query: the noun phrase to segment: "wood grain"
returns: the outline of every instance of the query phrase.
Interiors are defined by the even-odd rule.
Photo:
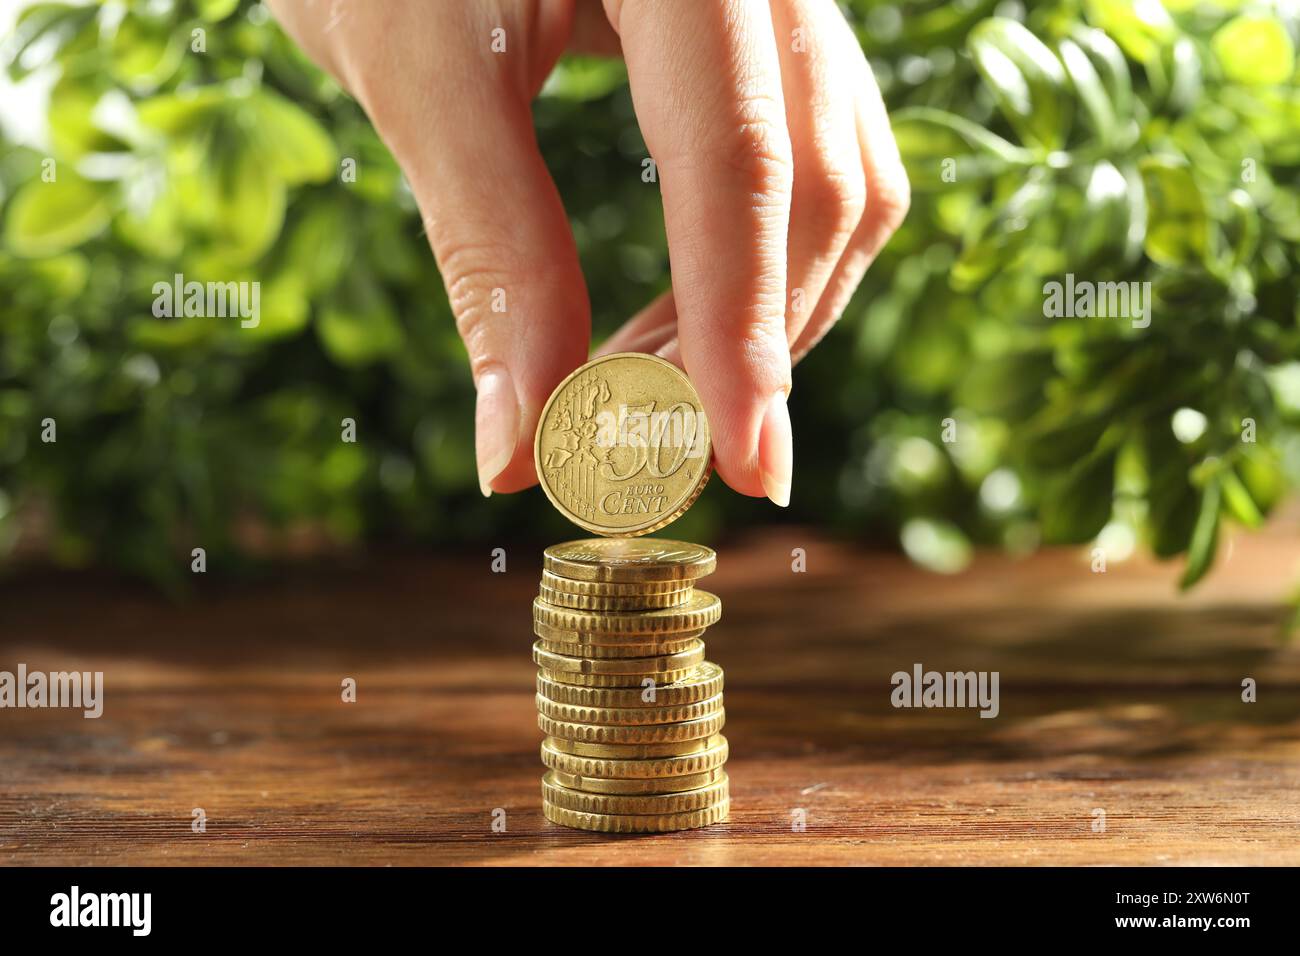
[[[1300,654],[1278,642],[1279,600],[1297,576],[1296,522],[1290,518],[1266,536],[1236,539],[1231,559],[1189,599],[1175,596],[1176,568],[1135,561],[1094,575],[1078,553],[1048,553],[1023,563],[988,555],[958,578],[934,578],[901,560],[792,530],[725,543],[710,588],[724,598],[724,620],[706,635],[710,658],[725,667],[733,810],[731,822],[702,832],[609,838],[555,827],[541,817],[528,607],[540,570],[540,547],[512,547],[507,574],[489,573],[490,557],[390,556],[361,566],[285,571],[276,582],[238,587],[211,579],[190,604],[173,605],[141,589],[89,576],[25,572],[0,584],[0,669],[102,670],[107,684],[104,717],[91,721],[69,711],[0,710],[0,861],[9,864],[1300,864]],[[990,721],[969,710],[896,710],[889,705],[890,675],[917,662],[932,670],[999,670],[1001,714]],[[808,573],[791,573],[790,549],[807,549]],[[1258,681],[1258,703],[1240,701],[1244,677]],[[359,682],[355,705],[339,697],[344,676]],[[207,815],[207,833],[190,832],[196,806]],[[493,808],[506,810],[506,832],[491,830]],[[807,831],[792,831],[794,810],[807,811]],[[1096,808],[1105,810],[1106,830],[1092,832]]]

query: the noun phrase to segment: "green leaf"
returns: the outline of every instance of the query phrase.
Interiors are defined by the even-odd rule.
[[[147,92],[157,88],[175,73],[185,56],[187,35],[179,31],[173,31],[169,20],[154,21],[130,13],[119,23],[108,45],[109,66],[114,77],[125,86],[137,92]]]
[[[1168,94],[1168,108],[1177,113],[1190,112],[1200,103],[1203,90],[1201,59],[1195,43],[1184,36],[1176,41],[1171,52],[1171,79]]]
[[[240,0],[194,0],[200,17],[209,22],[214,23],[226,19],[238,8]]]
[[[1127,61],[1117,44],[1105,32],[1092,28],[1078,27],[1070,33],[1071,38],[1089,58],[1102,82],[1117,119],[1126,122],[1133,118],[1133,98],[1132,83]]]
[[[254,117],[254,143],[269,169],[289,186],[308,182],[323,182],[336,174],[338,158],[334,144],[329,134],[314,117],[290,101],[262,90],[251,98],[250,104]]]
[[[1161,265],[1175,267],[1205,263],[1209,250],[1210,221],[1202,194],[1189,166],[1182,160],[1164,156],[1150,156],[1141,159],[1139,166],[1145,188],[1148,209],[1145,251],[1152,260]]]
[[[602,98],[624,84],[627,79],[626,67],[621,60],[594,56],[565,56],[557,65],[543,86],[540,96],[576,102],[586,102]]]
[[[1223,470],[1218,477],[1222,486],[1223,500],[1227,510],[1236,520],[1252,530],[1263,526],[1264,517],[1246,486],[1233,470]]]
[[[1073,86],[1082,104],[1090,126],[1102,143],[1108,144],[1118,132],[1116,110],[1091,60],[1083,50],[1073,41],[1066,39],[1059,44],[1061,58]]]
[[[293,227],[285,246],[287,264],[304,279],[311,295],[315,296],[334,287],[345,273],[345,268],[353,255],[354,237],[345,218],[346,208],[344,201],[336,200],[313,202],[302,214]]]
[[[1129,183],[1116,167],[1104,159],[1088,170],[1088,177],[1083,196],[1084,202],[1067,233],[1071,262],[1085,266],[1097,257],[1116,249],[1123,249],[1130,226],[1130,206]]]
[[[950,274],[950,287],[960,292],[972,291],[1006,268],[1029,240],[1031,227],[1050,206],[1055,189],[1041,177],[1034,175],[1020,186],[994,215],[986,217],[983,226],[972,230]]]
[[[94,112],[101,98],[99,88],[80,81],[60,80],[51,91],[47,115],[52,143],[56,155],[65,160],[76,160],[89,153],[102,152],[121,152],[130,148],[118,138],[100,129],[94,119]]]
[[[1213,35],[1211,46],[1227,78],[1231,81],[1247,85],[1272,85],[1284,83],[1291,79],[1295,69],[1295,52],[1293,42],[1285,27],[1273,17],[1243,15],[1230,20]]]
[[[1065,72],[1055,54],[1044,43],[1017,21],[994,16],[982,22],[969,34],[968,47],[977,68],[993,93],[1001,111],[1026,144],[1056,150],[1064,144],[1070,117],[1070,103]]]
[[[1217,549],[1222,487],[1218,477],[1208,482],[1202,492],[1199,510],[1189,546],[1187,563],[1180,581],[1180,589],[1187,590],[1203,577],[1212,566]]]
[[[404,344],[405,334],[387,298],[378,286],[368,281],[354,280],[348,284],[347,292],[342,301],[325,305],[316,321],[316,330],[324,350],[338,363],[345,366],[363,366],[394,354]]]
[[[157,96],[139,102],[136,106],[138,119],[145,125],[173,137],[188,136],[207,128],[215,120],[217,112],[231,100],[226,86],[210,85]]]
[[[225,253],[234,261],[250,262],[260,257],[276,239],[283,223],[286,201],[285,186],[282,180],[264,167],[258,154],[249,149],[234,146],[220,161],[217,171],[217,196],[220,211],[215,221],[216,238]]]
[[[991,415],[1019,420],[1042,404],[1044,384],[1053,376],[1054,368],[1051,353],[1047,349],[1003,354],[969,364],[957,392],[960,403],[980,415]]]
[[[1170,558],[1186,550],[1192,535],[1198,503],[1198,492],[1188,479],[1189,467],[1180,446],[1169,428],[1157,421],[1145,428],[1142,435],[1141,452],[1146,471],[1147,527],[1152,551],[1158,558]]]
[[[891,124],[913,187],[919,190],[932,189],[982,179],[1000,172],[1013,165],[1030,165],[1036,160],[1032,153],[1007,141],[964,117],[929,107],[914,107],[900,110],[894,114]]]
[[[27,50],[39,41],[60,47],[96,16],[97,7],[93,5],[77,5],[59,2],[42,2],[32,4],[21,11],[6,41],[6,56],[10,78],[17,81],[28,75],[30,66],[24,57]]]
[[[1158,58],[1162,50],[1167,48],[1177,35],[1177,28],[1160,2],[1134,2],[1130,0],[1085,0],[1085,8],[1090,22],[1114,39],[1129,56],[1141,63],[1149,63]]]
[[[113,208],[113,193],[111,185],[87,180],[68,169],[58,171],[56,181],[47,183],[39,179],[28,180],[13,196],[7,212],[4,235],[6,247],[16,255],[33,258],[51,256],[71,249],[96,236],[109,225]]]
[[[1044,541],[1048,543],[1079,544],[1095,538],[1110,519],[1113,509],[1115,470],[1117,455],[1116,450],[1101,450],[1080,460],[1063,478],[1052,483],[1043,506],[1042,523]]]
[[[310,317],[309,297],[304,278],[291,270],[286,269],[279,272],[262,284],[260,300],[260,320],[257,326],[243,329],[236,322],[230,326],[232,335],[236,335],[238,340],[246,340],[256,343],[290,337],[304,329]]]

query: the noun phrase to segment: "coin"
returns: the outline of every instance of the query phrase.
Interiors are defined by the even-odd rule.
[[[581,631],[559,628],[534,620],[533,633],[546,642],[571,645],[574,649],[568,652],[579,655],[587,655],[591,646],[596,645],[616,648],[641,644],[668,645],[686,642],[704,636],[705,628],[676,632],[664,632],[659,634],[613,633],[607,634],[591,631]]]
[[[544,553],[544,569],[557,576],[574,581],[644,584],[650,582],[694,581],[713,572],[716,565],[716,553],[711,549],[700,545],[660,538],[597,538],[571,541],[547,547]]]
[[[535,466],[543,491],[562,514],[586,530],[603,535],[637,536],[671,523],[693,503],[707,482],[712,467],[709,429],[700,399],[683,372],[663,359],[640,353],[617,353],[595,359],[571,373],[558,385],[542,410],[535,442]]]
[[[533,603],[534,621],[562,630],[611,634],[654,634],[692,630],[710,626],[721,618],[721,602],[717,596],[706,591],[695,589],[689,602],[679,607],[641,611],[604,612],[557,607],[537,597]]]
[[[724,771],[718,780],[694,790],[657,794],[602,794],[585,792],[564,786],[551,771],[542,778],[542,799],[553,806],[573,811],[596,814],[635,815],[679,814],[703,810],[713,807],[729,798],[729,780]]]
[[[543,809],[546,819],[557,824],[590,831],[628,833],[664,832],[705,827],[724,821],[728,817],[730,806],[729,799],[725,799],[706,809],[687,813],[642,815],[586,813],[564,809],[544,800]]]
[[[723,698],[721,694],[695,703],[650,707],[589,707],[555,702],[538,693],[536,699],[538,712],[554,720],[580,724],[617,725],[649,725],[691,721],[722,711]]]
[[[653,675],[601,674],[582,673],[563,671],[552,671],[544,668],[538,672],[558,683],[597,689],[631,689],[639,687],[647,687],[656,680],[666,683],[677,682],[690,676],[695,668],[666,671]]]
[[[604,725],[559,721],[539,712],[538,727],[549,736],[566,740],[597,744],[624,745],[646,745],[684,741],[712,736],[721,731],[725,723],[725,710],[692,720],[667,723],[627,725]]]
[[[688,588],[652,594],[628,595],[600,595],[572,593],[555,589],[544,584],[539,587],[539,597],[547,603],[560,607],[588,610],[615,611],[641,610],[677,607],[688,603],[693,596],[693,588]]]
[[[578,775],[557,770],[551,770],[548,775],[554,782],[567,788],[597,794],[664,794],[699,789],[715,782],[721,778],[723,772],[720,768],[693,774],[647,778],[635,778],[613,779]]]
[[[708,748],[689,754],[655,758],[636,758],[604,757],[570,753],[555,746],[549,737],[544,739],[541,748],[541,760],[547,768],[586,777],[596,777],[604,779],[652,779],[687,776],[717,770],[727,761],[729,749],[725,736],[719,734]]]
[[[684,756],[705,751],[713,747],[718,739],[717,735],[688,740],[648,744],[610,744],[590,743],[549,736],[545,738],[551,748],[574,756],[613,759],[648,759]]]
[[[695,645],[695,640],[665,642],[657,644],[597,645],[578,645],[570,643],[548,641],[539,639],[536,644],[546,651],[561,655],[576,655],[595,659],[651,657],[662,654],[672,654],[688,650]]]
[[[542,585],[551,589],[568,593],[605,597],[637,597],[655,594],[687,592],[687,600],[694,588],[693,580],[680,580],[625,582],[592,581],[568,578],[544,569],[542,577]],[[610,541],[620,539],[601,539]],[[645,539],[632,539],[640,541]]]
[[[540,666],[553,674],[616,675],[625,675],[637,678],[648,676],[656,677],[664,673],[692,669],[704,661],[705,643],[697,640],[687,649],[676,653],[637,658],[618,658],[598,659],[552,653],[540,647],[541,641],[534,642],[533,660]],[[640,680],[633,680],[634,687]]]
[[[597,708],[667,706],[688,704],[709,699],[721,693],[724,685],[724,675],[722,669],[710,661],[704,661],[692,674],[674,683],[661,682],[634,688],[605,688],[576,686],[553,680],[547,674],[539,673],[536,682],[538,695],[557,703]]]

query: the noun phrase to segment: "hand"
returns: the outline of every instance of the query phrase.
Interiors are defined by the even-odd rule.
[[[288,32],[358,100],[402,167],[414,191],[470,360],[477,391],[476,448],[482,492],[520,490],[536,481],[531,447],[540,411],[559,379],[588,359],[590,305],[565,211],[536,145],[529,105],[564,49],[621,55],[626,59],[634,107],[661,184],[673,287],[614,334],[600,351],[650,351],[684,365],[701,396],[713,432],[716,470],[734,490],[788,504],[793,463],[791,427],[786,406],[792,367],[833,325],[870,263],[908,211],[909,189],[877,85],[850,29],[832,0],[407,0],[269,0]]]

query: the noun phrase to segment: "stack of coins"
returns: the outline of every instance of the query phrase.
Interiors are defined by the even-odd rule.
[[[659,832],[707,826],[725,820],[728,814],[727,741],[720,733],[724,722],[722,669],[705,659],[703,632],[720,618],[721,604],[717,596],[695,588],[695,582],[715,569],[716,555],[707,547],[662,539],[600,538],[558,544],[545,550],[543,578],[533,609],[539,726],[545,735],[540,754],[548,770],[541,783],[545,818],[566,826],[606,832]]]
[[[560,825],[607,832],[655,832],[703,827],[724,820],[728,814],[727,743],[720,733],[724,721],[721,668],[704,660],[703,631],[721,617],[718,597],[694,588],[695,581],[713,571],[717,560],[711,549],[679,542],[638,538],[672,523],[697,499],[711,475],[711,434],[698,394],[681,370],[656,356],[621,352],[596,358],[563,379],[542,410],[533,449],[540,486],[561,514],[590,533],[609,536],[548,547],[540,591],[533,608],[539,725],[545,735],[540,754],[548,770],[542,785],[545,817]]]

